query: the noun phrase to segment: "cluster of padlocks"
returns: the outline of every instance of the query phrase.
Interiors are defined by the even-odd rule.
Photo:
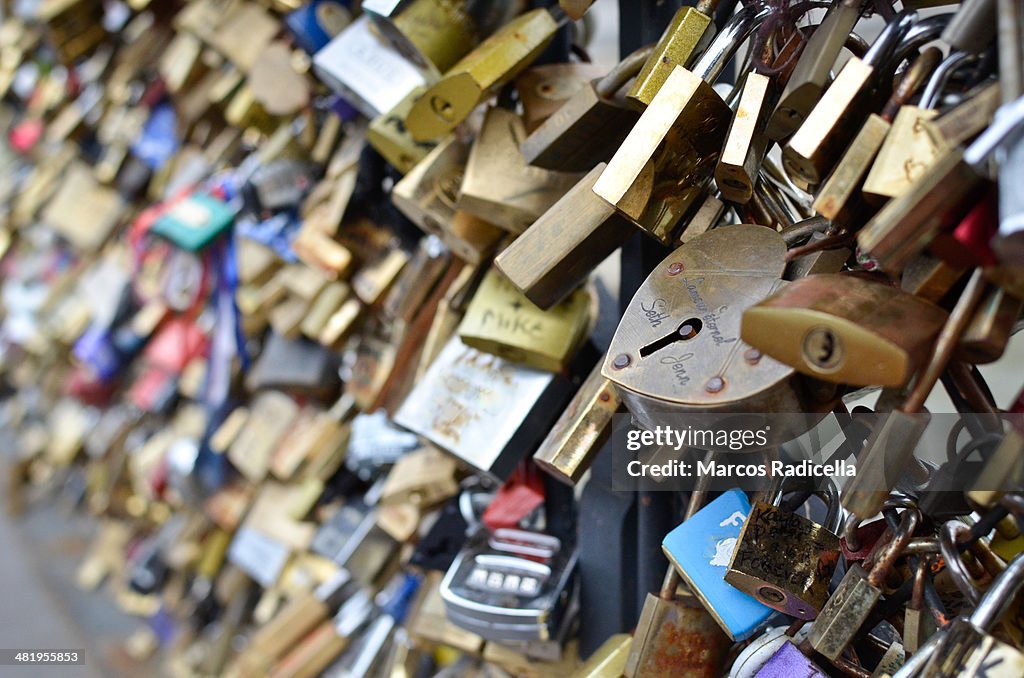
[[[10,4],[0,25],[2,318],[0,348],[9,509],[62,499],[100,523],[76,584],[103,591],[143,623],[125,647],[169,676],[306,677],[547,676],[922,677],[1024,676],[1024,397],[998,404],[977,366],[1000,360],[1020,323],[1024,282],[1024,6],[1020,1],[702,0],[695,6],[620,1],[619,23],[656,24],[656,38],[607,69],[590,62],[593,2],[489,0],[29,0]],[[690,415],[745,430],[744,450],[717,443],[622,447],[619,433],[687,428]],[[811,458],[797,442],[831,424],[839,434],[829,476],[798,477]],[[676,484],[621,488],[628,462],[647,468],[723,469]],[[924,407],[933,391],[945,391],[957,411],[938,464],[921,456],[941,415]],[[721,480],[750,459],[763,461],[763,484]],[[619,306],[599,266],[621,251]]]

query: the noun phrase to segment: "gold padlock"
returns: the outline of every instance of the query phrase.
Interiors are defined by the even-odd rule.
[[[547,311],[538,308],[516,289],[493,268],[484,277],[467,309],[457,332],[465,344],[512,361],[543,370],[558,372],[563,370],[586,335],[592,315],[592,297],[588,290],[582,289],[572,294],[561,304]]]
[[[406,125],[414,139],[422,141],[439,138],[459,125],[475,107],[519,74],[538,56],[552,39],[561,24],[547,9],[535,9],[520,16],[506,24],[452,67],[439,82],[431,86],[413,106],[406,120]]]

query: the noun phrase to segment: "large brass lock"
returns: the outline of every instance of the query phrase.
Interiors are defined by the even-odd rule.
[[[628,409],[640,425],[647,428],[670,423],[678,412],[752,413],[820,411],[825,404],[806,397],[791,368],[753,349],[740,339],[740,324],[743,311],[781,287],[786,247],[781,235],[766,227],[744,224],[717,228],[699,236],[675,251],[653,271],[629,304],[613,338],[603,366],[603,374],[614,383]],[[772,436],[792,433],[772,429]]]

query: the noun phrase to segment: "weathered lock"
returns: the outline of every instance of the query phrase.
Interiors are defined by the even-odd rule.
[[[658,593],[647,595],[634,632],[623,674],[628,677],[684,675],[691,676],[718,675],[726,653],[731,642],[708,612],[689,594],[680,597],[679,586],[682,580],[674,564],[670,564]],[[710,476],[702,476],[690,494],[683,522],[691,520],[702,508],[709,494]],[[706,459],[713,459],[713,453],[708,453]]]
[[[525,135],[522,119],[515,112],[499,107],[493,107],[488,110],[468,157],[457,203],[459,209],[516,234],[521,233],[561,198],[579,179],[580,175],[546,170],[528,165],[518,147]]]
[[[798,619],[814,619],[827,600],[829,584],[839,560],[839,538],[835,533],[839,527],[841,512],[837,487],[831,481],[825,490],[829,513],[823,526],[805,517],[780,507],[783,495],[781,486],[771,502],[759,501],[754,504],[739,536],[725,579],[728,583],[753,596],[766,605]]]
[[[758,73],[750,73],[746,77],[735,114],[731,122],[715,171],[715,181],[724,198],[734,202],[747,203],[753,195],[760,165],[769,141],[763,130],[770,104],[772,83],[771,79]]]
[[[949,147],[935,139],[926,124],[938,115],[937,106],[942,88],[961,61],[958,54],[953,54],[938,65],[931,77],[917,106],[902,104],[892,119],[892,127],[864,181],[863,192],[866,199],[876,204],[882,204],[886,199],[898,197],[908,191],[915,180],[923,174]]]
[[[992,637],[991,631],[1009,609],[1024,583],[1024,557],[1018,555],[993,582],[969,618],[959,617],[921,651],[924,661],[919,660],[919,665],[923,665],[922,675],[944,678],[966,678],[970,676],[988,676],[993,678],[1014,677],[1024,674],[1024,654],[1019,649]]]
[[[577,92],[525,139],[520,146],[523,156],[530,165],[552,170],[584,172],[611,157],[640,115],[628,108],[617,94],[630,79],[637,74],[652,48],[648,46],[637,50],[626,57],[602,78],[594,80]]]
[[[754,5],[743,8],[732,17],[691,71],[676,66],[625,139],[594,186],[594,192],[634,222],[649,235],[665,243],[671,242],[678,223],[701,197],[714,170],[732,117],[731,109],[712,87],[725,65],[747,37],[772,13],[770,9]]]
[[[770,618],[774,610],[728,584],[723,578],[743,525],[750,512],[750,504],[745,494],[737,488],[724,493],[673,530],[663,540],[662,549],[680,575],[729,637],[738,641],[749,637]]]
[[[537,308],[496,271],[492,269],[484,277],[467,309],[457,332],[464,344],[537,369],[559,372],[566,366],[585,337],[590,322],[592,297],[586,289],[580,289],[559,305],[545,311]]]
[[[406,125],[415,140],[437,139],[453,129],[464,120],[475,107],[517,76],[541,53],[557,32],[564,14],[559,17],[550,11],[542,8],[527,12],[507,23],[448,70],[442,79],[430,87],[413,106],[406,120]]]
[[[880,77],[880,73],[892,58],[900,42],[911,29],[915,18],[915,13],[903,11],[891,20],[883,30],[863,59],[853,57],[847,62],[784,148],[783,161],[788,173],[812,186],[821,183],[859,127],[868,112],[869,99]]]
[[[808,635],[808,641],[815,650],[831,660],[838,658],[862,626],[881,597],[883,583],[915,531],[920,519],[915,509],[908,509],[902,514],[900,524],[890,541],[876,550],[873,556],[874,563],[868,572],[859,564],[852,565],[835,591],[822,609]]]
[[[1024,103],[997,120],[965,150],[955,149],[944,155],[915,182],[910,191],[886,204],[858,233],[858,245],[864,253],[875,261],[880,268],[888,272],[900,272],[913,257],[927,246],[934,243],[943,231],[956,224],[967,214],[984,189],[983,167],[988,158],[1008,136],[1013,134],[1015,124],[1024,118]]]
[[[515,287],[540,308],[550,308],[564,299],[587,280],[591,272],[628,238],[634,231],[631,224],[612,207],[592,192],[593,185],[605,168],[605,163],[600,163],[567,192],[523,233],[496,257],[495,265]]]
[[[742,312],[783,285],[785,243],[777,232],[761,226],[743,224],[716,228],[703,234],[676,250],[653,271],[629,304],[610,345],[602,373],[614,383],[628,409],[642,427],[653,430],[657,425],[678,423],[674,416],[680,412],[819,412],[826,404],[804,394],[801,386],[793,380],[794,369],[746,345],[738,335]],[[775,431],[770,434],[786,441],[804,431]],[[807,414],[803,425],[811,426],[821,415]]]
[[[778,292],[743,312],[741,338],[764,353],[791,366],[801,372],[824,380],[861,385],[901,386],[908,381],[948,316],[941,308],[885,284],[855,275],[819,274],[792,281]]]
[[[860,3],[855,0],[843,0],[832,6],[807,43],[796,65],[768,122],[766,133],[771,140],[781,141],[787,138],[797,130],[814,106],[829,83],[831,69],[860,16]]]
[[[515,86],[522,108],[522,116],[526,133],[530,134],[555,113],[581,90],[589,86],[590,81],[600,76],[603,71],[596,64],[572,62],[539,65],[527,70],[515,80]]]
[[[718,0],[703,0],[695,6],[684,6],[677,11],[640,71],[626,96],[631,105],[641,111],[649,104],[676,66],[687,67],[695,56],[705,48],[714,35],[713,18]]]
[[[469,153],[467,146],[454,135],[440,143],[394,186],[391,195],[395,207],[426,232],[437,237],[460,258],[472,263],[480,263],[496,248],[505,231],[479,218],[459,211],[457,207],[465,166]]]
[[[942,56],[937,48],[928,48],[918,57],[904,75],[880,114],[871,113],[817,193],[813,206],[815,212],[833,221],[840,220],[845,223],[853,220],[864,212],[864,206],[860,203],[858,191],[862,187],[864,178],[881,147],[889,137],[893,119],[897,112],[923,84]]]

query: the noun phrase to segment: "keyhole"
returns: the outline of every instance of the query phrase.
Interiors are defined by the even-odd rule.
[[[826,370],[837,368],[844,360],[844,351],[841,339],[828,328],[824,327],[814,327],[805,336],[803,344],[803,352],[806,360],[820,369]]]
[[[703,324],[701,320],[697,318],[691,318],[684,321],[671,333],[641,348],[639,352],[641,358],[644,358],[677,342],[690,340],[697,336],[702,329]]]

